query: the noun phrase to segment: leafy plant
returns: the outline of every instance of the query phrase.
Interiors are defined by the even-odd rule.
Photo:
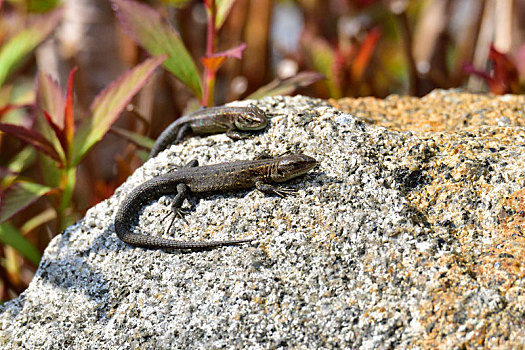
[[[231,8],[236,0],[204,0],[207,16],[207,34],[205,55],[200,59],[204,69],[202,80],[199,76],[196,62],[192,58],[182,41],[180,34],[154,9],[146,5],[130,0],[112,0],[113,7],[122,26],[129,35],[153,56],[161,54],[166,54],[168,58],[163,64],[165,69],[171,73],[190,89],[196,97],[200,99],[202,106],[209,106],[213,104],[216,79],[217,72],[224,63],[227,58],[241,59],[243,52],[246,48],[246,44],[242,43],[235,47],[221,52],[215,52],[215,46],[217,39],[217,32],[224,23]],[[286,90],[283,90],[280,81],[275,81],[262,90],[267,96],[284,91],[290,91],[291,86],[295,87],[307,85],[322,77],[318,75],[311,75],[306,76],[302,75],[295,77],[296,85],[290,85],[288,81],[282,83],[286,85]]]
[[[4,18],[0,18],[0,36],[4,41],[0,48],[0,120],[9,113],[17,109],[26,102],[27,98],[20,99],[15,92],[19,90],[18,86],[8,83],[8,79],[26,62],[31,52],[51,34],[58,24],[62,16],[62,10],[58,9],[45,14],[29,18],[29,25],[9,37],[7,35]],[[15,249],[33,263],[37,264],[40,259],[40,253],[15,226],[5,222],[4,218],[8,218],[16,213],[16,206],[24,207],[32,202],[33,193],[41,195],[48,193],[52,190],[44,186],[35,186],[30,182],[22,180],[16,181],[19,173],[35,160],[34,153],[30,148],[25,148],[9,161],[6,167],[0,169],[2,174],[0,184],[0,208],[5,208],[5,210],[0,209],[0,238],[0,245],[5,244]],[[10,254],[8,249],[0,267],[0,274],[4,284],[3,289],[20,290],[21,286],[19,282],[19,266],[15,254]],[[4,189],[10,186],[10,195],[6,195]],[[26,228],[37,222],[33,219]],[[5,276],[15,276],[11,280]],[[11,129],[18,129],[15,124]],[[0,9],[3,4],[0,0]],[[42,140],[34,140],[38,142]]]
[[[366,94],[367,84],[364,80],[364,76],[367,69],[371,64],[372,57],[381,36],[381,30],[376,26],[367,33],[362,42],[340,47],[335,47],[323,38],[313,36],[309,34],[304,35],[301,41],[305,53],[315,70],[322,73],[327,78],[324,83],[328,91],[328,96],[335,98],[340,98],[344,96],[353,95]],[[373,86],[373,83],[369,82],[367,83]]]
[[[34,262],[39,262],[35,251],[20,231],[6,221],[46,194],[54,210],[54,214],[46,219],[56,219],[57,229],[61,230],[70,223],[69,211],[72,195],[76,182],[77,166],[95,144],[106,134],[121,112],[158,66],[165,60],[163,56],[148,59],[122,75],[97,96],[91,105],[91,116],[83,119],[77,129],[75,123],[73,97],[73,79],[76,69],[72,70],[69,76],[66,94],[63,94],[58,84],[47,73],[39,72],[36,91],[36,109],[34,127],[4,123],[0,123],[0,130],[29,144],[37,150],[45,171],[43,175],[44,183],[18,178],[18,172],[13,168],[9,169],[11,176],[8,183],[4,182],[7,187],[2,192],[0,207],[0,242],[10,245]]]
[[[62,16],[62,10],[59,9],[35,18],[32,24],[8,40],[0,49],[0,87],[4,86],[5,82],[12,73],[25,62],[28,56],[57,26]]]
[[[489,58],[492,63],[492,68],[488,73],[477,69],[471,64],[465,64],[463,68],[467,73],[481,77],[488,85],[492,93],[497,94],[504,94],[509,93],[520,94],[525,90],[523,86],[520,86],[519,77],[519,72],[517,66],[509,56],[496,50],[493,45],[490,46]]]
[[[38,150],[45,161],[54,163],[54,171],[48,172],[44,177],[47,184],[41,185],[34,182],[27,182],[22,186],[22,182],[14,182],[4,193],[3,200],[0,206],[0,223],[5,221],[18,212],[45,194],[58,194],[56,206],[59,222],[63,222],[64,212],[70,202],[75,183],[76,166],[93,146],[97,142],[104,136],[129,101],[144,84],[153,71],[161,64],[165,57],[155,57],[147,60],[124,74],[100,93],[91,105],[91,117],[84,118],[77,130],[75,126],[73,107],[73,77],[76,69],[71,70],[68,82],[67,94],[63,95],[57,83],[48,75],[42,72],[38,76],[36,105],[35,128],[31,129],[24,126],[0,123],[0,130],[20,139],[28,143]],[[10,198],[23,196],[24,200],[10,200]]]

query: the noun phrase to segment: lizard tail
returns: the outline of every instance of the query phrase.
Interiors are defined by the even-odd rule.
[[[236,245],[253,241],[255,238],[251,237],[242,239],[234,240],[204,241],[182,241],[133,233],[128,231],[127,228],[123,228],[115,225],[117,236],[124,242],[133,246],[145,248],[157,249],[160,247],[167,249],[181,249],[200,250],[209,249],[226,246]]]

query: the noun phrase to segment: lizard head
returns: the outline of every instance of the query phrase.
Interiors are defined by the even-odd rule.
[[[302,175],[304,174],[316,166],[317,162],[314,158],[307,156],[303,154],[291,154],[275,159],[275,165],[272,167],[270,175],[271,179],[276,182],[283,182]]]
[[[235,127],[239,130],[247,131],[254,130],[260,130],[265,128],[268,122],[267,118],[264,112],[260,109],[256,107],[251,107],[247,108],[244,108],[242,113],[236,114],[234,121]]]

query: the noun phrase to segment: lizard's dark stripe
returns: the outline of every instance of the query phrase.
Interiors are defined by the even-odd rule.
[[[212,192],[219,192],[231,190],[250,188],[257,185],[257,183],[282,182],[304,174],[316,165],[315,159],[302,154],[295,154],[273,159],[267,159],[247,161],[240,161],[199,167],[185,168],[159,176],[145,182],[133,190],[124,201],[117,212],[115,219],[115,230],[119,238],[130,245],[149,248],[200,249],[231,245],[251,241],[252,239],[217,241],[179,241],[140,234],[136,234],[130,231],[131,225],[143,206],[160,196],[177,193],[177,185],[184,184],[191,191],[195,193]]]

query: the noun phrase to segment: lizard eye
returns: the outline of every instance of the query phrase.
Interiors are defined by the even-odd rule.
[[[245,112],[238,114],[235,119],[235,123],[238,128],[242,130],[257,130],[261,129],[265,127],[267,123],[267,119],[263,114],[257,113],[253,111],[245,111]]]
[[[254,122],[254,115],[251,113],[244,113],[246,114],[239,115],[239,121],[248,124],[250,124]]]
[[[239,122],[246,123],[250,123],[252,119],[251,116],[251,114],[246,114],[248,113],[240,115],[238,117]]]

